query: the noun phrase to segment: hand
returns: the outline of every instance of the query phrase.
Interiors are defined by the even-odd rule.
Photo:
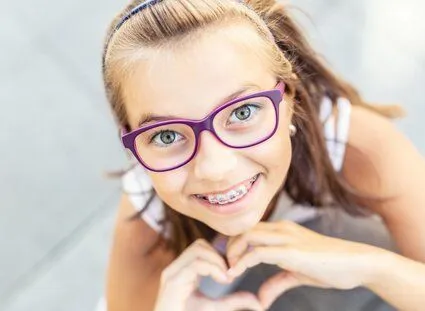
[[[292,222],[284,221],[270,223],[262,222],[246,233],[230,239],[227,245],[227,257],[231,268],[227,274],[231,276],[240,276],[246,269],[261,263],[274,264],[285,270],[266,281],[261,287],[258,294],[260,302],[266,309],[282,294],[292,288],[304,285],[326,288],[351,289],[366,284],[371,278],[378,256],[382,250],[372,246],[338,239],[321,235]]]
[[[221,255],[205,240],[199,239],[190,246],[162,272],[161,276],[159,292],[154,311],[187,311],[191,310],[204,311],[234,311],[243,309],[256,310],[264,310],[257,298],[253,294],[246,292],[241,292],[233,294],[218,300],[212,300],[197,291],[200,276],[210,276],[220,283],[229,283],[233,280],[226,275],[227,266]]]

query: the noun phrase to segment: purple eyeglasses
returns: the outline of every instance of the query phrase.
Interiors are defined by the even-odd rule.
[[[238,149],[251,147],[259,144],[267,140],[274,135],[278,127],[279,113],[279,105],[282,100],[286,85],[281,81],[271,90],[258,92],[229,101],[218,107],[201,120],[181,119],[173,119],[157,122],[153,124],[143,126],[131,132],[127,132],[123,129],[121,134],[124,147],[130,150],[139,162],[150,171],[163,172],[179,168],[191,161],[195,156],[198,150],[201,131],[209,131],[225,146]]]

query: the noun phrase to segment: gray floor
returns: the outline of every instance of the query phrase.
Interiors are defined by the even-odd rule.
[[[117,132],[104,97],[100,76],[100,52],[106,23],[125,2],[114,0],[64,0],[12,1],[0,0],[0,106],[0,251],[0,311],[41,310],[45,311],[92,310],[103,289],[103,278],[115,209],[119,195],[119,182],[105,180],[102,176],[104,171],[124,167],[125,157],[117,138]],[[418,0],[297,0],[292,2],[309,14],[309,18],[295,10],[316,46],[334,68],[357,86],[369,101],[402,103],[411,115],[397,125],[415,142],[421,152],[425,152],[425,128],[421,118],[425,117],[425,107],[422,94],[425,76],[425,21],[420,13],[425,11],[425,2]]]

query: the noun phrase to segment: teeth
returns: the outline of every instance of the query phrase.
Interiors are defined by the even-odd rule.
[[[226,204],[230,202],[233,202],[239,199],[243,196],[248,192],[248,190],[245,185],[241,185],[237,188],[232,190],[225,194],[211,195],[207,196],[208,201],[213,204]]]
[[[253,179],[252,177],[250,181],[251,183],[251,184],[256,181],[256,180],[258,177],[258,175],[254,176]]]
[[[234,190],[231,190],[228,194],[229,199],[231,200],[235,198],[238,194],[238,192]]]
[[[222,203],[227,200],[227,199],[226,195],[225,195],[220,194],[216,196],[216,200],[217,200],[219,204]],[[210,196],[207,197],[210,199]]]
[[[256,176],[255,176],[249,180],[249,184],[248,188],[243,184],[236,188],[231,190],[225,194],[209,195],[208,196],[196,195],[198,198],[207,200],[212,204],[219,204],[221,205],[226,204],[230,202],[233,202],[243,197],[248,191],[251,186],[256,180],[258,176],[257,174]]]
[[[243,185],[241,185],[238,189],[238,191],[239,195],[243,195],[247,193],[247,188]]]

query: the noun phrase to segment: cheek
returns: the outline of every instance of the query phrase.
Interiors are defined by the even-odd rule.
[[[282,102],[283,106],[279,114],[279,125],[277,130],[275,134],[272,138],[270,142],[271,144],[269,152],[272,161],[281,169],[279,171],[281,174],[284,169],[285,176],[291,162],[292,154],[292,145],[289,127],[291,123],[292,115],[292,111],[290,107],[293,102],[287,101],[289,102]]]
[[[171,172],[161,173],[150,173],[150,177],[154,188],[159,196],[164,202],[173,207],[175,206],[179,206],[182,204],[178,204],[179,201],[183,192],[185,183],[186,183],[187,175],[183,170],[176,170]]]
[[[282,184],[286,177],[291,161],[292,151],[291,144],[289,140],[280,140],[280,143],[270,144],[269,148],[264,148],[263,163],[267,168],[269,178],[273,180],[277,183]]]
[[[278,128],[274,136],[264,143],[259,145],[256,149],[254,153],[259,162],[268,169],[269,173],[277,173],[281,175],[283,172],[285,175],[289,167],[292,154],[292,147],[289,132],[289,126],[287,120],[281,120]]]

